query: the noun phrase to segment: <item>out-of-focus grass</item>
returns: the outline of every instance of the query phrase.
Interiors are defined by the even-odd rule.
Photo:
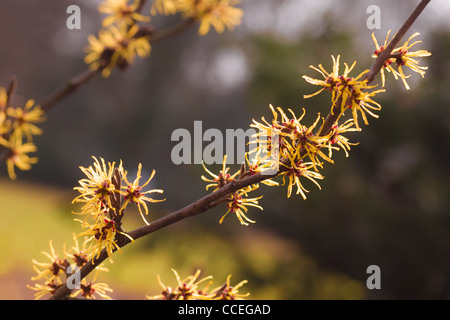
[[[215,231],[195,223],[195,218],[169,227],[127,246],[113,256],[114,263],[105,262],[109,272],[100,274],[98,281],[108,283],[114,290],[113,297],[120,299],[144,299],[146,295],[157,295],[161,290],[156,277],[158,273],[165,285],[175,287],[177,282],[170,268],[176,269],[182,278],[194,273],[199,267],[202,271],[201,277],[211,275],[215,276],[210,288],[220,286],[231,273],[233,285],[246,278],[249,282],[239,290],[242,293],[250,292],[253,299],[362,299],[365,291],[362,284],[343,275],[323,271],[295,244],[285,240],[278,236],[253,226],[232,229],[231,233]],[[1,286],[0,298],[15,299],[33,299],[33,291],[24,288],[26,284],[31,284],[30,278],[33,274],[31,259],[35,258],[39,261],[47,261],[40,251],[48,251],[49,239],[53,239],[55,250],[61,252],[64,242],[70,247],[73,243],[71,235],[80,231],[79,223],[72,221],[75,217],[70,211],[76,209],[70,203],[75,194],[70,190],[59,190],[51,187],[0,180],[0,276],[0,285],[2,280],[9,279],[8,286]],[[11,290],[15,285],[19,290]],[[7,287],[10,292],[3,292]]]
[[[77,225],[70,214],[70,201],[72,193],[70,191],[66,192],[53,188],[4,180],[0,180],[0,275],[17,268],[28,268],[33,257],[38,257],[40,251],[48,251],[50,237],[56,244],[63,241],[67,241]]]

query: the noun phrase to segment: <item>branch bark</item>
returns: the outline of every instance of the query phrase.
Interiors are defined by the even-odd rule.
[[[88,69],[80,74],[68,80],[64,87],[59,90],[55,93],[43,103],[41,104],[41,108],[46,112],[59,102],[69,95],[77,90],[78,88],[87,83],[98,74],[102,71],[100,70],[92,70]]]

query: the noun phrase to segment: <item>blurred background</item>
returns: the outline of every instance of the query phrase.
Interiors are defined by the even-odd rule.
[[[234,284],[246,278],[250,282],[239,291],[257,299],[450,299],[450,152],[449,74],[450,70],[450,4],[444,0],[432,0],[404,39],[419,31],[422,43],[413,48],[431,51],[433,55],[420,61],[429,68],[424,79],[415,74],[407,80],[412,89],[408,91],[388,73],[385,92],[375,99],[383,106],[379,119],[370,118],[362,132],[349,135],[350,141],[359,143],[346,159],[344,152],[335,153],[335,165],[325,163],[321,191],[311,184],[304,184],[310,191],[305,202],[299,195],[286,199],[286,188],[263,187],[258,190],[264,210],[249,210],[248,217],[258,222],[247,227],[241,226],[234,216],[229,215],[221,226],[218,221],[227,210],[224,205],[161,230],[123,249],[108,266],[110,272],[100,278],[114,289],[113,297],[121,299],[141,299],[161,292],[155,275],[160,274],[164,284],[175,286],[175,279],[169,268],[176,268],[183,278],[201,268],[203,276],[213,275],[218,287],[230,273]],[[97,77],[51,110],[41,127],[45,134],[36,138],[39,161],[29,172],[18,172],[18,181],[9,181],[4,163],[0,168],[0,299],[33,299],[33,292],[25,287],[33,273],[31,259],[46,261],[40,251],[47,251],[50,237],[59,252],[64,242],[72,245],[71,234],[81,231],[72,211],[78,208],[70,203],[77,194],[73,189],[83,177],[79,166],[91,166],[93,155],[111,161],[123,160],[125,168],[132,174],[142,162],[145,178],[155,168],[156,174],[151,187],[164,189],[165,202],[151,205],[149,221],[181,208],[207,194],[201,176],[204,172],[201,165],[172,164],[171,151],[177,142],[171,142],[171,133],[178,128],[185,128],[193,134],[193,122],[201,119],[204,129],[247,129],[252,120],[270,116],[268,105],[307,111],[306,123],[311,123],[320,111],[323,116],[329,111],[330,97],[325,94],[306,100],[302,97],[319,89],[306,83],[301,75],[320,76],[308,66],[321,64],[331,71],[331,55],[341,55],[341,62],[357,62],[354,75],[371,66],[374,48],[371,33],[382,43],[388,30],[394,34],[420,1],[243,0],[239,6],[246,12],[239,27],[219,35],[213,31],[202,37],[197,35],[198,25],[177,36],[154,45],[149,59],[140,59],[125,71],[114,70],[109,79]],[[103,16],[96,11],[99,1],[1,0],[0,5],[0,85],[6,87],[14,74],[18,79],[16,106],[31,98],[42,103],[69,79],[86,69],[83,59],[88,34],[97,34]],[[68,30],[66,9],[71,3],[81,7],[81,30]],[[375,4],[381,8],[381,30],[369,30],[366,25],[368,7]],[[368,290],[366,270],[372,264],[381,268],[381,290]],[[152,22],[158,30],[178,23],[180,17],[154,17]],[[130,211],[125,227],[131,229],[142,224],[136,211]],[[218,172],[220,165],[212,165],[210,169]]]

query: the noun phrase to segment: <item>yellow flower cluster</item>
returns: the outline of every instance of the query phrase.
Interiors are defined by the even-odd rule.
[[[44,111],[31,99],[27,101],[24,107],[12,107],[12,96],[4,87],[0,87],[0,152],[6,152],[6,163],[9,176],[12,180],[16,179],[15,166],[21,170],[30,170],[32,164],[37,163],[38,159],[35,157],[30,157],[28,154],[32,152],[36,152],[37,148],[33,142],[33,136],[42,134],[42,130],[35,124],[45,121]]]
[[[228,210],[222,217],[219,222],[222,223],[224,219],[230,212],[236,214],[237,219],[238,218],[242,225],[247,225],[255,222],[246,216],[247,209],[246,206],[250,206],[258,208],[262,210],[263,208],[258,205],[258,200],[262,198],[262,196],[255,198],[248,198],[248,193],[257,189],[260,185],[257,184],[241,189],[227,197],[224,201],[226,201]],[[202,180],[210,183],[206,187],[207,191],[210,187],[214,187],[214,191],[234,181],[237,176],[242,174],[242,170],[240,170],[231,175],[228,172],[230,168],[226,166],[226,162],[227,156],[225,155],[223,159],[222,169],[218,175],[214,174],[203,165],[206,172],[212,176],[212,179],[201,176]],[[265,166],[258,166],[258,164],[249,162],[247,153],[246,157],[250,170],[251,174],[255,174],[261,171]],[[278,184],[270,179],[262,182],[268,185],[276,185]]]
[[[137,174],[135,179],[131,184],[127,177],[127,171],[125,171],[121,163],[116,167],[115,162],[106,164],[103,158],[98,159],[94,157],[94,162],[93,166],[86,167],[79,167],[87,177],[79,181],[80,186],[73,188],[81,194],[73,200],[73,203],[82,203],[81,212],[73,213],[85,216],[84,220],[77,219],[81,224],[84,231],[76,236],[79,237],[88,237],[89,244],[88,250],[96,259],[105,247],[109,257],[116,249],[119,250],[118,239],[118,235],[134,240],[121,229],[121,220],[128,205],[132,204],[136,205],[144,222],[148,224],[143,214],[148,215],[148,209],[147,202],[153,203],[164,201],[165,199],[157,200],[147,196],[152,193],[163,193],[162,189],[152,189],[145,191],[141,190],[148,185],[154,176],[155,170],[144,184],[140,184],[142,165],[139,163]]]
[[[382,86],[385,87],[385,76],[384,69],[389,72],[391,72],[396,80],[400,78],[408,91],[410,88],[406,81],[406,79],[410,77],[410,75],[406,76],[403,69],[404,66],[409,67],[413,71],[419,73],[423,78],[428,67],[419,66],[419,61],[413,58],[430,56],[432,54],[426,50],[410,51],[410,48],[422,41],[416,41],[411,44],[409,42],[421,33],[414,33],[403,45],[394,49],[381,70],[382,82]],[[373,33],[372,34],[372,38],[376,47],[376,49],[372,56],[373,58],[377,58],[385,49],[388,44],[388,40],[390,32],[389,29],[384,44],[380,47]],[[397,71],[391,64],[396,63]]]
[[[240,294],[238,289],[248,282],[246,279],[234,286],[231,286],[231,275],[228,276],[226,282],[219,287],[210,290],[208,289],[212,282],[212,276],[210,276],[197,280],[201,272],[200,270],[197,270],[195,274],[182,279],[180,277],[176,270],[172,269],[177,281],[177,285],[174,288],[164,285],[161,280],[159,274],[157,277],[159,283],[163,289],[161,294],[154,296],[147,296],[148,299],[165,300],[241,300],[249,295],[249,293],[245,294]],[[209,280],[209,281],[202,290],[198,288],[201,283],[206,281]]]
[[[145,29],[141,29],[137,22],[146,22],[151,19],[137,12],[140,2],[139,0],[135,0],[130,4],[128,0],[106,0],[99,5],[99,12],[109,15],[103,21],[103,27],[106,29],[100,29],[98,37],[91,35],[88,37],[89,45],[86,50],[87,54],[85,58],[85,62],[90,65],[91,69],[100,71],[104,77],[109,77],[113,68],[118,67],[122,69],[133,63],[136,56],[142,57],[147,57],[150,53],[151,49],[150,42],[150,34]]]
[[[354,122],[350,119],[340,126],[336,124],[329,133],[323,136],[317,135],[313,132],[321,119],[319,115],[313,124],[308,127],[301,123],[305,113],[304,108],[301,116],[297,117],[293,111],[288,108],[291,118],[280,108],[275,109],[272,105],[269,106],[273,116],[271,123],[263,117],[261,122],[253,120],[252,127],[260,131],[253,137],[257,139],[257,146],[246,154],[246,163],[240,170],[231,175],[227,172],[231,169],[226,166],[226,155],[224,156],[223,167],[218,175],[214,174],[203,165],[205,171],[211,175],[212,179],[201,177],[204,181],[209,182],[205,189],[213,187],[215,191],[235,180],[260,173],[269,168],[273,168],[278,163],[281,169],[275,171],[276,175],[282,176],[282,185],[287,185],[287,197],[290,197],[296,186],[296,192],[306,199],[306,193],[309,192],[303,184],[304,179],[309,180],[320,189],[320,184],[316,181],[324,178],[318,171],[323,165],[323,160],[333,163],[332,156],[332,151],[342,148],[347,156],[352,144],[342,134],[346,132],[361,130],[354,126]],[[229,212],[235,213],[241,224],[246,226],[256,221],[249,219],[246,215],[249,206],[263,209],[257,202],[263,197],[248,198],[249,193],[259,188],[259,184],[254,184],[235,192],[223,200],[227,203],[227,212],[220,220],[220,224]],[[269,178],[260,182],[269,186],[278,186],[279,183]],[[272,149],[275,144],[277,146],[276,151]]]
[[[142,27],[138,23],[150,21],[150,17],[141,14],[142,0],[106,0],[99,5],[99,12],[107,15],[102,24],[104,28],[99,31],[98,37],[92,35],[88,36],[89,45],[86,49],[87,54],[85,60],[92,70],[100,71],[104,77],[109,77],[113,68],[123,69],[134,62],[136,56],[143,58],[149,56],[151,49],[150,41],[152,29],[148,27]],[[206,35],[212,26],[219,34],[227,28],[231,30],[234,26],[239,25],[243,14],[242,10],[233,6],[239,2],[235,0],[157,0],[153,2],[150,12],[154,15],[158,14],[165,15],[180,14],[185,19],[189,19],[200,22],[199,35]]]
[[[214,191],[220,189],[234,180],[261,173],[263,169],[272,168],[277,168],[268,178],[282,176],[282,185],[287,185],[287,197],[290,197],[294,189],[305,199],[308,191],[303,184],[307,179],[321,189],[318,181],[325,177],[318,171],[323,168],[323,161],[332,163],[333,151],[343,149],[347,158],[352,144],[344,135],[348,132],[362,131],[359,125],[359,116],[368,125],[367,115],[377,118],[375,111],[381,110],[381,105],[373,100],[374,96],[386,90],[382,89],[370,91],[376,86],[370,85],[365,77],[369,70],[365,70],[355,77],[349,76],[355,66],[356,62],[351,65],[344,63],[344,71],[340,74],[340,56],[332,57],[333,64],[331,72],[327,72],[322,65],[310,67],[322,75],[323,79],[316,79],[305,75],[303,77],[308,83],[322,87],[317,92],[303,97],[308,99],[325,91],[331,92],[331,108],[329,116],[325,121],[319,114],[311,126],[307,126],[302,123],[305,115],[304,108],[301,116],[297,117],[294,111],[288,108],[288,115],[279,107],[275,109],[271,104],[273,119],[269,122],[263,117],[261,122],[253,120],[252,127],[260,131],[253,136],[257,139],[257,147],[246,154],[246,164],[241,166],[240,170],[232,175],[228,174],[229,169],[225,165],[226,156],[224,157],[223,168],[218,176],[205,169],[214,179],[207,179],[202,175],[202,179],[210,183],[207,188],[214,187]],[[418,33],[408,39],[405,44],[393,50],[384,67],[397,78],[401,78],[408,89],[402,66],[406,66],[417,72],[423,77],[427,67],[419,66],[414,57],[423,57],[431,54],[424,50],[413,52],[407,51],[414,45],[420,41],[408,44]],[[248,193],[258,188],[258,183],[237,191],[222,200],[227,202],[228,210],[221,220],[230,212],[234,212],[243,226],[255,222],[246,217],[247,210],[246,206],[252,206],[263,210],[257,201],[262,197],[254,198],[247,198]],[[373,36],[377,48],[374,54],[375,58],[385,49],[389,32],[384,45],[380,47]],[[275,186],[279,184],[271,179],[261,181],[270,186]],[[350,108],[352,118],[342,121],[341,119]],[[397,63],[398,72],[392,66],[393,61]],[[252,161],[248,161],[250,153],[254,155]],[[383,85],[384,87],[384,73],[382,73]]]
[[[332,95],[332,99],[331,114],[333,114],[336,104],[340,104],[340,111],[342,115],[346,109],[351,109],[355,125],[359,129],[358,116],[359,111],[365,124],[368,124],[366,113],[376,118],[379,117],[370,110],[380,110],[382,107],[371,98],[378,93],[386,91],[382,89],[368,93],[367,90],[376,87],[367,85],[367,80],[360,80],[369,70],[364,71],[354,78],[348,76],[356,64],[355,61],[350,67],[344,62],[345,68],[343,75],[339,75],[340,55],[335,59],[332,55],[333,65],[333,73],[328,73],[320,64],[318,69],[313,66],[309,66],[320,73],[324,78],[323,80],[311,78],[307,76],[302,76],[306,81],[314,85],[323,86],[320,90],[310,95],[305,95],[304,98],[309,98],[318,94],[325,90],[331,91]]]
[[[69,296],[72,298],[79,296],[86,299],[95,299],[98,297],[105,299],[111,299],[107,293],[113,291],[104,283],[96,282],[97,277],[99,272],[106,272],[109,270],[100,265],[96,267],[94,277],[89,281],[85,278],[77,277],[75,273],[88,262],[86,245],[86,241],[80,247],[76,238],[74,236],[75,245],[68,250],[63,245],[63,251],[62,255],[57,254],[54,249],[52,241],[50,239],[50,252],[41,252],[47,258],[47,262],[40,262],[34,259],[32,260],[34,269],[37,274],[30,279],[35,282],[33,286],[27,285],[30,289],[36,291],[35,298],[37,300],[47,295],[52,296],[62,285],[68,281],[73,285],[73,290]],[[76,283],[78,278],[80,283]]]
[[[279,107],[275,110],[271,104],[270,106],[273,116],[271,123],[262,118],[262,122],[253,121],[252,127],[259,129],[257,152],[262,153],[270,153],[281,165],[280,174],[282,177],[282,185],[285,185],[287,180],[287,197],[291,196],[294,187],[297,187],[296,193],[301,195],[305,199],[308,191],[303,185],[301,180],[306,179],[312,181],[320,190],[320,186],[316,180],[320,180],[324,177],[318,172],[318,168],[322,168],[323,164],[323,160],[333,163],[333,161],[330,157],[333,149],[339,149],[335,145],[334,139],[340,136],[344,129],[339,134],[336,129],[323,136],[313,134],[321,119],[319,114],[314,123],[310,126],[306,126],[301,122],[306,113],[304,109],[301,116],[297,117],[292,109],[288,109],[291,118]],[[276,155],[272,155],[272,147],[273,143],[272,138],[268,139],[261,139],[261,137],[276,137],[278,148]],[[346,140],[342,140],[346,149],[350,148]],[[327,154],[322,151],[326,149],[329,150]]]
[[[231,30],[236,26],[240,24],[243,15],[243,11],[235,6],[240,1],[234,0],[155,0],[152,6],[151,13],[154,14],[173,15],[171,14],[181,13],[182,17],[186,19],[192,19],[200,22],[200,26],[197,32],[201,35],[206,35],[212,26],[218,33],[224,32],[225,28]]]

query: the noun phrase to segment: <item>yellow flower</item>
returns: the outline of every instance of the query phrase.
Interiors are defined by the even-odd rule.
[[[88,36],[89,45],[86,49],[87,54],[84,60],[89,65],[92,70],[101,70],[102,74],[105,78],[109,76],[117,61],[118,57],[116,53],[116,47],[118,47],[118,43],[115,38],[116,34],[109,30],[100,30],[98,39],[92,35]],[[111,30],[117,30],[116,28]]]
[[[38,261],[34,259],[32,260],[33,264],[33,269],[37,272],[37,276],[30,278],[34,281],[41,279],[50,280],[54,278],[58,277],[62,274],[64,276],[67,269],[70,264],[68,260],[64,258],[65,259],[60,259],[56,253],[53,246],[52,240],[49,240],[50,253],[46,252],[40,252],[50,260],[50,262],[43,263]],[[38,268],[44,268],[41,270]]]
[[[297,186],[297,194],[301,194],[304,200],[306,197],[305,192],[310,192],[301,184],[300,178],[303,177],[311,181],[318,186],[319,189],[321,189],[320,185],[317,183],[316,179],[323,179],[323,176],[317,172],[308,169],[314,168],[314,164],[311,162],[306,162],[295,160],[294,158],[290,158],[290,166],[284,165],[288,169],[282,173],[283,177],[283,186],[285,183],[285,177],[289,178],[288,179],[287,194],[288,199],[291,196],[292,190],[294,186]]]
[[[234,286],[231,286],[231,275],[229,275],[226,280],[225,284],[211,291],[211,295],[213,300],[242,300],[246,297],[250,295],[250,293],[243,294],[239,294],[239,290],[242,286],[248,282],[247,280],[244,280]]]
[[[79,295],[80,293],[83,298],[92,299],[96,299],[95,293],[96,294],[102,298],[108,300],[112,299],[111,298],[106,292],[112,292],[113,290],[105,283],[97,283],[91,282],[93,281],[88,282],[84,279],[82,279],[80,285],[80,289],[75,291],[74,292],[71,296],[71,297],[75,297]]]
[[[37,163],[38,159],[35,157],[29,157],[27,154],[31,152],[36,152],[37,150],[36,146],[31,142],[23,143],[23,141],[12,135],[8,141],[0,137],[0,144],[8,148],[9,152],[6,161],[7,168],[9,176],[12,180],[16,180],[16,175],[14,169],[15,166],[23,171],[31,169],[31,165]]]
[[[42,134],[42,130],[33,123],[39,123],[45,120],[44,112],[39,105],[34,106],[34,100],[30,99],[26,104],[24,108],[13,108],[9,107],[6,111],[7,115],[12,118],[12,125],[13,135],[17,136],[18,139],[22,139],[24,135],[27,137],[28,141],[32,141],[32,135],[38,135]]]
[[[248,167],[248,171],[249,175],[254,175],[262,172],[266,169],[271,167],[272,166],[272,162],[271,160],[267,161],[267,156],[261,157],[260,154],[261,150],[257,150],[255,156],[249,160],[249,153],[246,153],[245,156],[246,162]],[[269,186],[277,186],[280,184],[279,183],[270,179],[267,179],[260,182],[262,183]]]
[[[332,101],[331,114],[334,114],[334,108],[340,100],[340,112],[339,117],[347,108],[352,108],[352,113],[356,127],[359,128],[358,119],[358,112],[360,112],[365,124],[368,124],[366,113],[374,117],[379,117],[370,110],[380,110],[381,106],[371,99],[375,94],[386,91],[382,89],[370,92],[366,91],[375,87],[368,85],[367,80],[360,80],[369,70],[362,71],[356,78],[349,77],[349,74],[357,63],[355,61],[350,67],[344,62],[345,68],[343,75],[339,75],[339,55],[336,60],[332,55],[333,63],[333,71],[331,74],[326,72],[320,64],[318,69],[312,66],[310,67],[321,73],[325,80],[314,79],[306,76],[302,77],[311,84],[323,86],[323,88],[315,93],[310,95],[306,95],[303,97],[308,98],[318,94],[326,89],[330,90],[332,93]]]
[[[138,36],[139,27],[134,25],[130,28],[124,26],[119,28],[112,26],[106,30],[100,30],[98,39],[92,35],[88,36],[89,46],[86,50],[87,54],[84,61],[90,65],[91,70],[101,70],[103,76],[108,77],[115,66],[123,68],[133,63],[136,55],[142,58],[150,54],[151,47],[149,41],[149,36]]]
[[[103,26],[106,27],[114,23],[119,24],[131,25],[137,21],[146,22],[151,19],[135,11],[138,9],[140,1],[138,0],[133,1],[133,3],[129,4],[130,0],[106,0],[99,5],[99,12],[109,15],[108,17],[103,20]]]
[[[159,283],[163,289],[162,293],[158,295],[154,296],[145,296],[149,299],[177,300],[182,300],[205,299],[205,293],[197,289],[199,284],[207,280],[212,279],[212,276],[210,276],[197,280],[201,272],[200,270],[197,270],[195,274],[189,276],[182,280],[176,270],[171,269],[175,275],[177,282],[177,287],[174,289],[163,284],[158,274],[157,277]]]
[[[215,29],[217,33],[223,33],[226,28],[232,30],[236,26],[240,24],[243,13],[241,9],[233,7],[239,1],[227,0],[223,0],[219,1],[211,1],[210,7],[205,9],[203,13],[201,14],[200,19],[201,20],[200,25],[198,32],[201,35],[205,35],[208,33],[211,26]]]
[[[120,193],[123,194],[124,202],[121,208],[121,212],[126,208],[129,203],[133,203],[137,205],[141,216],[144,221],[147,225],[149,224],[145,218],[142,211],[141,206],[145,208],[145,215],[148,215],[148,208],[146,202],[150,202],[152,203],[165,201],[165,199],[160,200],[156,200],[145,196],[150,193],[163,193],[163,190],[159,189],[153,189],[143,192],[142,193],[142,188],[146,186],[151,181],[155,174],[155,170],[153,170],[150,177],[144,184],[140,186],[139,183],[141,176],[142,165],[139,163],[136,179],[131,184],[128,180],[125,173],[123,177],[127,185],[122,187],[126,190]]]
[[[100,270],[97,266],[96,272],[92,280],[88,282],[85,278],[81,280],[80,285],[79,283],[80,288],[71,293],[70,297],[76,297],[81,294],[82,297],[88,299],[96,299],[96,295],[103,299],[109,300],[112,298],[106,293],[114,291],[105,283],[100,283],[96,281],[98,274]]]
[[[339,64],[340,56],[339,54],[336,60],[334,56],[331,56],[333,61],[333,70],[330,74],[325,70],[321,64],[318,65],[318,68],[314,66],[310,65],[310,68],[317,71],[323,76],[324,80],[316,79],[309,77],[305,75],[302,77],[309,83],[315,85],[322,86],[323,88],[316,92],[312,94],[308,95],[304,95],[304,99],[309,98],[319,94],[325,89],[329,91],[333,94],[332,100],[335,101],[335,89],[339,83]]]
[[[423,78],[428,67],[420,66],[418,65],[419,61],[412,58],[419,57],[424,57],[429,56],[432,54],[425,50],[420,50],[412,52],[408,50],[416,44],[422,41],[417,41],[409,45],[409,41],[413,38],[419,35],[419,33],[415,33],[400,47],[393,51],[393,55],[399,55],[396,58],[396,62],[398,69],[398,73],[402,80],[404,84],[406,89],[410,89],[409,85],[406,82],[406,77],[403,71],[403,66],[408,66],[411,70],[420,74]],[[394,72],[394,76],[396,75]]]
[[[116,189],[112,181],[112,177],[115,169],[115,162],[112,163],[108,162],[108,167],[107,167],[103,158],[100,158],[101,162],[96,158],[92,157],[95,161],[93,166],[89,166],[88,168],[80,167],[81,171],[88,177],[78,181],[81,186],[73,188],[81,194],[74,199],[72,203],[83,202],[87,203],[83,206],[81,214],[86,214],[96,216],[101,212],[109,210],[111,206],[111,198],[113,194],[121,191]],[[118,170],[123,171],[121,163]]]
[[[262,198],[262,196],[255,198],[244,198],[249,194],[247,193],[254,190],[259,187],[257,185],[253,185],[243,189],[239,190],[230,196],[227,200],[227,206],[228,210],[222,217],[218,223],[222,223],[225,218],[230,212],[235,213],[241,224],[247,226],[251,223],[256,223],[247,217],[246,214],[248,210],[247,206],[250,206],[258,208],[263,211],[263,208],[258,204],[258,200]]]
[[[263,159],[267,162],[272,166],[272,162],[278,162],[279,158],[283,156],[285,152],[285,145],[286,141],[284,136],[287,134],[283,130],[284,126],[278,121],[278,114],[272,105],[269,105],[270,110],[272,111],[273,118],[270,124],[263,116],[261,119],[262,123],[252,119],[253,123],[249,126],[260,131],[251,137],[256,138],[257,147],[250,151],[250,153],[256,153],[263,156]],[[277,145],[279,147],[277,152],[276,148]],[[277,109],[282,112],[281,108]],[[275,147],[274,151],[271,147]]]
[[[152,4],[151,10],[151,14],[154,15],[159,14],[157,13],[164,15],[172,15],[178,12],[178,6],[177,4],[178,0],[155,0]]]
[[[313,132],[321,118],[319,113],[316,120],[311,126],[307,127],[300,122],[303,118],[305,114],[305,109],[303,109],[303,114],[298,118],[291,109],[288,109],[291,115],[290,119],[280,107],[276,109],[281,114],[281,119],[278,119],[278,114],[270,104],[273,115],[272,123],[268,123],[263,117],[262,119],[264,123],[260,123],[254,120],[251,127],[259,129],[260,132],[254,135],[258,138],[258,146],[255,150],[264,154],[266,153],[273,157],[272,152],[272,139],[278,138],[278,158],[298,158],[298,160],[306,156],[310,158],[314,165],[314,167],[317,171],[317,166],[323,166],[319,158],[320,157],[332,163],[334,162],[320,150],[329,140],[330,133],[324,136],[315,135]]]
[[[44,284],[36,283],[32,286],[27,285],[28,288],[32,290],[37,291],[34,296],[36,301],[37,300],[48,294],[53,295],[63,284],[60,278],[59,277],[57,278],[53,278],[50,280],[45,281]]]
[[[258,146],[250,153],[256,152],[257,153],[263,154],[263,159],[270,159],[270,161],[277,161],[291,153],[296,153],[297,141],[295,141],[297,137],[306,127],[300,123],[305,113],[305,111],[300,118],[297,118],[294,112],[290,109],[287,110],[292,114],[292,118],[287,117],[283,110],[279,107],[275,110],[273,106],[269,104],[273,117],[271,123],[267,122],[263,116],[262,119],[263,123],[259,123],[253,119],[253,123],[250,126],[259,130],[260,131],[253,136],[257,139]],[[280,113],[282,119],[278,119],[278,112]]]
[[[221,224],[229,212],[235,213],[242,225],[248,225],[248,222],[254,223],[254,221],[248,218],[245,214],[248,210],[245,206],[251,206],[263,209],[262,207],[258,205],[258,201],[261,197],[249,199],[245,198],[249,192],[258,188],[258,183],[239,190],[230,196],[227,200],[227,206],[228,210],[222,217],[219,222]],[[218,175],[215,174],[210,171],[203,165],[204,169],[215,179],[209,179],[204,176],[201,177],[205,182],[212,182],[206,186],[206,190],[214,186],[214,191],[219,189],[233,181],[240,172],[240,170],[232,175],[228,173],[229,168],[226,165],[226,160],[227,156],[225,154],[223,161],[222,169]],[[271,180],[265,183],[269,185],[276,185],[278,184]],[[250,166],[251,170],[256,170],[257,165]],[[247,154],[246,156],[247,162],[248,162]],[[257,170],[261,170],[259,166]]]
[[[312,162],[314,168],[317,172],[317,166],[323,166],[318,157],[319,156],[329,162],[334,163],[332,159],[328,157],[320,150],[325,143],[329,140],[330,133],[324,136],[319,136],[314,134],[313,131],[317,125],[320,120],[320,113],[316,119],[316,120],[311,126],[307,127],[299,124],[299,130],[294,132],[293,141],[295,141],[295,150],[293,153],[292,150],[294,148],[290,148],[291,154],[294,158],[302,158],[305,156],[301,156],[302,149],[305,150],[305,155],[309,157]],[[287,157],[290,157],[289,153]]]
[[[318,68],[311,66],[309,67],[319,72],[324,78],[324,80],[315,79],[307,76],[302,77],[309,83],[316,85],[323,86],[323,88],[312,94],[303,96],[305,98],[309,98],[318,94],[326,89],[332,92],[332,99],[331,114],[334,114],[334,107],[339,100],[341,100],[341,108],[342,112],[346,106],[348,97],[352,95],[353,90],[363,90],[371,88],[367,85],[367,81],[358,80],[370,70],[366,70],[362,72],[355,78],[349,77],[349,73],[352,71],[356,64],[355,60],[350,67],[344,62],[345,67],[343,75],[339,75],[340,58],[339,54],[336,59],[332,55],[333,65],[333,73],[328,73],[320,64]]]
[[[425,50],[420,50],[412,52],[408,50],[413,46],[422,42],[420,41],[416,41],[409,45],[410,40],[419,35],[419,33],[414,33],[403,45],[394,49],[381,70],[382,82],[383,88],[385,84],[385,79],[384,68],[393,74],[395,79],[401,78],[406,89],[409,90],[410,88],[406,81],[409,76],[404,75],[403,66],[406,66],[415,72],[419,73],[423,79],[425,72],[428,68],[423,66],[419,66],[419,61],[413,58],[430,56],[432,54]],[[372,38],[375,44],[376,49],[372,57],[376,58],[383,52],[387,45],[390,29],[388,32],[383,46],[380,47],[373,33],[372,34]],[[392,65],[395,61],[398,71],[394,69]]]
[[[189,0],[178,0],[178,10],[183,13],[184,18],[191,18],[196,20],[200,20],[200,26],[198,32],[201,35],[206,35],[209,31],[211,26],[215,28],[216,32],[220,33],[224,32],[225,28],[232,30],[235,26],[239,25],[243,14],[242,10],[233,6],[240,2],[239,1],[233,0],[199,0],[195,1]]]
[[[355,123],[354,124],[354,119],[349,119],[339,126],[336,124],[332,127],[331,131],[331,135],[328,141],[327,146],[329,150],[329,157],[332,158],[332,150],[339,150],[339,148],[333,145],[338,144],[345,152],[347,158],[349,156],[348,151],[350,151],[350,145],[356,145],[359,143],[350,143],[347,138],[342,135],[342,133],[348,132],[359,131],[362,129],[353,127]]]
[[[386,48],[389,36],[391,30],[390,29],[387,33],[384,43],[381,47],[379,45],[375,37],[374,33],[372,33],[372,39],[374,42],[376,49],[372,55],[372,58],[378,58],[378,57],[381,53]],[[395,75],[396,71],[390,66],[391,63],[395,61],[396,60],[392,58],[388,58],[384,63],[383,67],[380,71],[382,80],[382,87],[386,86],[385,85],[385,76],[384,69],[385,69],[389,72],[393,72]]]
[[[134,241],[128,234],[118,231],[116,228],[114,221],[106,218],[102,218],[104,219],[99,221],[92,225],[85,221],[75,220],[82,223],[82,228],[86,230],[82,232],[75,237],[88,237],[87,241],[91,243],[87,249],[91,255],[92,254],[94,259],[98,258],[103,248],[106,248],[106,251],[109,257],[118,249],[120,253],[120,248],[117,242],[116,237],[116,233],[119,233],[127,237],[131,240]]]
[[[202,161],[202,165],[205,171],[213,177],[213,179],[209,179],[202,175],[201,179],[207,182],[211,182],[206,186],[206,190],[207,190],[211,187],[215,187],[213,191],[215,191],[234,180],[236,179],[234,179],[239,173],[239,171],[231,175],[228,172],[230,168],[226,167],[226,163],[227,155],[224,155],[222,166],[222,169],[218,175],[217,175],[213,173],[207,169],[203,162]]]
[[[342,113],[348,108],[352,110],[353,119],[356,127],[359,129],[358,116],[358,112],[360,113],[366,126],[368,122],[366,114],[367,113],[373,117],[378,118],[378,116],[370,110],[381,110],[381,105],[374,101],[372,97],[377,94],[386,91],[383,89],[377,90],[370,92],[363,91],[364,87],[363,86],[359,87],[355,85],[351,90],[351,91],[347,98],[346,104],[347,105],[343,106]],[[371,88],[374,86],[368,86],[364,88]]]
[[[10,131],[10,122],[11,121],[7,120],[7,116],[5,112],[0,110],[0,137],[4,134]]]
[[[85,238],[81,246],[78,243],[78,237],[74,234],[73,233],[73,238],[75,245],[68,250],[69,251],[64,251],[65,256],[72,259],[76,266],[81,268],[82,267],[88,262],[90,258],[89,253],[87,246],[89,241],[89,239]],[[108,271],[108,269],[104,268],[100,265],[96,267],[100,269],[100,271]]]

